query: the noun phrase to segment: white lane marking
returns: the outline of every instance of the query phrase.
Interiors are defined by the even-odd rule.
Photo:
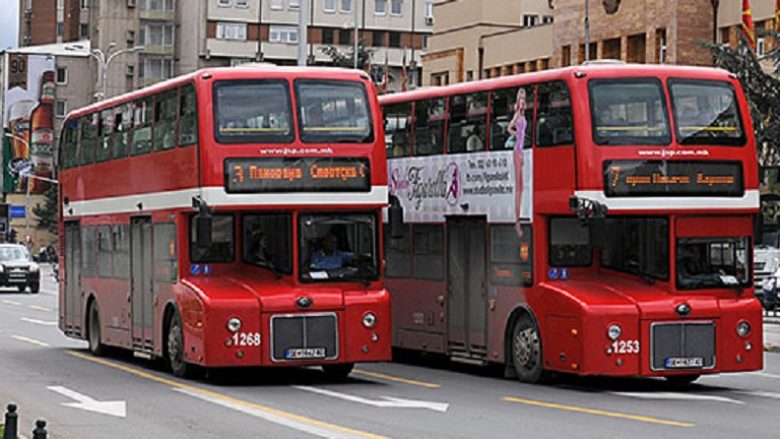
[[[291,386],[294,388],[305,391],[332,397],[348,401],[381,408],[412,408],[427,409],[440,412],[447,412],[450,403],[445,403],[405,399],[385,396],[380,396],[381,400],[373,400],[353,395],[341,393],[324,389],[308,386]]]
[[[42,347],[51,347],[51,345],[47,343],[34,339],[23,336],[17,335],[11,335],[11,337],[19,341],[25,342],[31,344]]]
[[[49,386],[48,389],[78,402],[62,403],[61,405],[93,412],[116,417],[126,418],[126,401],[98,401],[88,396],[62,386]]]
[[[776,374],[764,372],[741,372],[737,373],[732,373],[725,376],[732,377],[738,377],[751,378],[756,376],[761,377],[775,379],[780,379],[780,374]]]
[[[4,299],[2,302],[9,305],[17,306],[21,306],[22,304],[22,303],[10,300]]]
[[[57,321],[46,321],[35,319],[24,317],[23,316],[20,320],[30,323],[46,326],[55,326],[57,325]]]
[[[740,391],[739,393],[746,395],[780,400],[780,393],[771,392],[765,391]]]
[[[353,435],[346,432],[336,431],[329,429],[300,422],[271,413],[266,412],[252,407],[236,403],[229,400],[225,400],[214,398],[204,394],[181,388],[174,388],[173,390],[202,400],[252,416],[280,425],[313,435],[326,438],[335,439],[355,439],[363,436]]]
[[[744,405],[745,402],[730,398],[712,395],[705,395],[670,392],[650,392],[646,393],[638,392],[610,392],[614,395],[641,399],[658,400],[680,400],[703,401],[721,402]]]
[[[764,372],[756,372],[755,375],[767,378],[778,379],[780,379],[780,374],[776,374]]]
[[[30,305],[29,308],[40,311],[48,312],[52,312],[53,310],[50,308],[34,305]]]

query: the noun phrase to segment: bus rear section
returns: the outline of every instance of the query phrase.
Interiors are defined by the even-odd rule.
[[[60,327],[67,335],[88,340],[91,352],[104,355],[107,347],[119,347],[164,359],[176,375],[187,376],[202,367],[321,365],[330,376],[345,377],[357,362],[385,361],[390,359],[390,304],[381,273],[381,208],[387,204],[386,173],[383,139],[374,88],[365,74],[338,69],[249,68],[204,70],[88,107],[68,116],[62,146],[61,200],[65,204],[60,229],[64,244]]]
[[[690,382],[702,374],[754,370],[762,368],[761,314],[751,277],[753,220],[758,208],[756,153],[746,104],[737,81],[720,70],[628,65],[576,67],[419,91],[381,98],[387,124],[390,189],[402,201],[410,227],[407,240],[387,241],[388,283],[394,299],[394,347],[442,353],[455,360],[478,364],[504,363],[508,374],[533,383],[549,372],[615,376],[663,376],[678,382]]]

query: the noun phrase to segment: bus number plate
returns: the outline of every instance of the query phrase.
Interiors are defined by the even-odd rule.
[[[316,348],[290,348],[285,351],[285,359],[320,359],[326,357],[326,349],[323,347],[318,347]]]
[[[665,359],[665,368],[702,368],[704,365],[704,359],[701,357],[670,357]]]

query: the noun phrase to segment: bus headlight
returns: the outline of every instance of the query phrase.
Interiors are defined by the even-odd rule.
[[[613,340],[617,340],[620,336],[622,332],[622,330],[620,326],[616,324],[613,324],[608,327],[607,334],[609,339],[615,341]]]
[[[228,320],[227,325],[227,329],[231,332],[235,333],[236,332],[241,328],[242,324],[241,320],[237,317],[233,317]]]
[[[736,329],[739,336],[743,338],[747,337],[751,332],[751,328],[750,324],[746,321],[740,321],[737,325]]]
[[[372,328],[376,325],[377,319],[377,318],[374,313],[368,312],[363,316],[362,323],[366,328]]]

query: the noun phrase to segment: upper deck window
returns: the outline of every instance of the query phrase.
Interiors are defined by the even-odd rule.
[[[298,104],[298,112],[300,124],[301,140],[306,143],[365,143],[373,141],[373,133],[367,95],[364,84],[356,81],[310,80],[297,80],[295,84]]]
[[[648,78],[636,79],[623,79],[593,80],[589,82],[593,133],[594,143],[601,145],[669,145],[671,138],[665,100],[660,80]]]
[[[701,144],[743,146],[746,140],[742,126],[735,91],[731,84],[722,81],[684,80],[674,79],[669,81],[670,90],[677,132],[677,136],[679,144]]]
[[[248,80],[244,81],[219,81],[214,85],[215,131],[216,140],[221,143],[246,143],[250,142],[269,143],[287,143],[293,141],[290,98],[286,82],[279,80]]]

